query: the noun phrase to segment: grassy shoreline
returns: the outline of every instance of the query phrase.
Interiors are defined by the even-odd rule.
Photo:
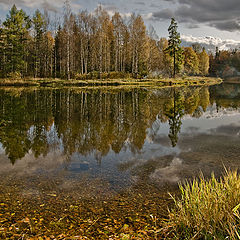
[[[211,85],[220,84],[223,80],[219,78],[203,77],[187,77],[185,78],[178,78],[172,79],[168,78],[164,79],[119,79],[85,80],[72,80],[54,79],[48,78],[50,79],[28,79],[30,78],[22,79],[0,79],[0,86],[5,87],[28,87],[32,86],[39,87],[62,87],[66,86],[69,87],[76,86],[80,87],[97,86],[138,86],[145,87],[156,86],[161,87],[170,86],[195,85],[193,86],[206,85]]]

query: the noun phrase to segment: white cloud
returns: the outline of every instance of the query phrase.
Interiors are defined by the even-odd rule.
[[[144,20],[151,20],[153,16],[153,13],[146,13],[148,14],[143,14],[142,16]]]
[[[120,11],[120,9],[114,5],[102,4],[98,4],[98,8],[100,6],[107,12],[110,17],[115,16],[113,15],[117,12],[119,12],[120,16],[123,18],[130,18],[132,14],[132,12],[124,12]]]
[[[130,18],[132,14],[133,13],[127,12],[129,13],[120,13],[121,17],[126,18]]]
[[[240,41],[229,39],[224,40],[220,38],[210,37],[212,36],[202,37],[194,37],[190,35],[181,35],[181,37],[183,44],[186,44],[190,45],[194,43],[198,43],[200,44],[208,50],[213,51],[215,50],[215,47],[219,47],[220,50],[224,50],[238,48],[240,47]]]

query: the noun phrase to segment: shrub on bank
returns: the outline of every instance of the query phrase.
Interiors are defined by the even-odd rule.
[[[200,179],[196,179],[191,183],[188,182],[183,185],[180,185],[181,196],[178,200],[174,198],[175,204],[174,209],[169,212],[169,219],[165,224],[164,230],[166,238],[171,239],[240,239],[240,177],[235,170],[235,172],[226,172],[225,176],[218,181],[213,174],[210,180],[205,180],[202,175]]]
[[[77,80],[89,80],[106,79],[123,79],[130,78],[131,76],[131,74],[122,72],[104,72],[100,74],[100,72],[99,72],[96,71],[85,74],[79,74],[81,73],[76,74],[74,78]]]
[[[7,78],[12,79],[18,80],[22,78],[22,74],[19,72],[12,72],[8,74],[7,77]]]

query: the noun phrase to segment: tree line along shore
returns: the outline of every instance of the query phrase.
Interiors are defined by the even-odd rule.
[[[158,37],[153,27],[146,28],[143,18],[139,15],[132,14],[128,19],[117,12],[111,17],[100,5],[94,12],[80,11],[77,15],[72,12],[69,0],[64,3],[62,17],[54,16],[45,11],[36,10],[33,16],[29,16],[22,10],[13,5],[5,19],[0,26],[0,78],[4,79],[49,78],[84,80],[111,79],[160,79],[176,76],[183,78],[187,76],[219,76],[219,67],[222,61],[227,58],[237,66],[239,59],[239,51],[229,54],[217,50],[215,54],[210,54],[197,43],[190,47],[182,47],[176,21],[172,19],[169,29],[169,39]]]

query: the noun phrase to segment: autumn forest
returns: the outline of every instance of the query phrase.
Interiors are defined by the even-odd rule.
[[[49,15],[47,11],[42,12],[37,9],[31,18],[22,10],[18,10],[14,4],[6,18],[0,26],[0,77],[5,78],[23,78],[27,77],[42,78],[86,79],[111,78],[144,78],[142,77],[155,78],[161,76],[172,76],[174,60],[168,50],[169,44],[169,39],[158,37],[153,27],[146,28],[143,18],[139,15],[132,14],[130,18],[123,17],[120,13],[116,12],[112,17],[100,6],[93,12],[82,11],[77,14],[72,13],[69,1],[66,1],[63,8],[63,17]],[[215,54],[209,56],[206,50],[199,45],[195,44],[190,47],[181,47],[181,61],[179,61],[177,72],[183,75],[194,75],[205,76],[209,74],[209,68],[212,75],[217,75],[217,60]],[[239,62],[239,53],[234,52],[238,55]]]
[[[239,160],[240,112],[240,48],[232,49],[239,45],[237,33],[231,31],[239,28],[239,15],[230,21],[228,8],[233,8],[232,15],[237,12],[238,0],[224,1],[189,0],[127,1],[102,1],[106,5],[99,5],[97,0],[84,1],[74,0],[49,1],[25,0],[0,1],[0,198],[0,239],[197,239],[240,239],[240,164]],[[206,37],[208,29],[215,30],[217,37]],[[204,12],[203,5],[212,10]],[[128,13],[133,10],[142,14]],[[229,40],[222,36],[237,38]],[[188,15],[184,19],[180,12]],[[188,36],[194,34],[202,37]],[[57,5],[64,2],[63,6]]]

